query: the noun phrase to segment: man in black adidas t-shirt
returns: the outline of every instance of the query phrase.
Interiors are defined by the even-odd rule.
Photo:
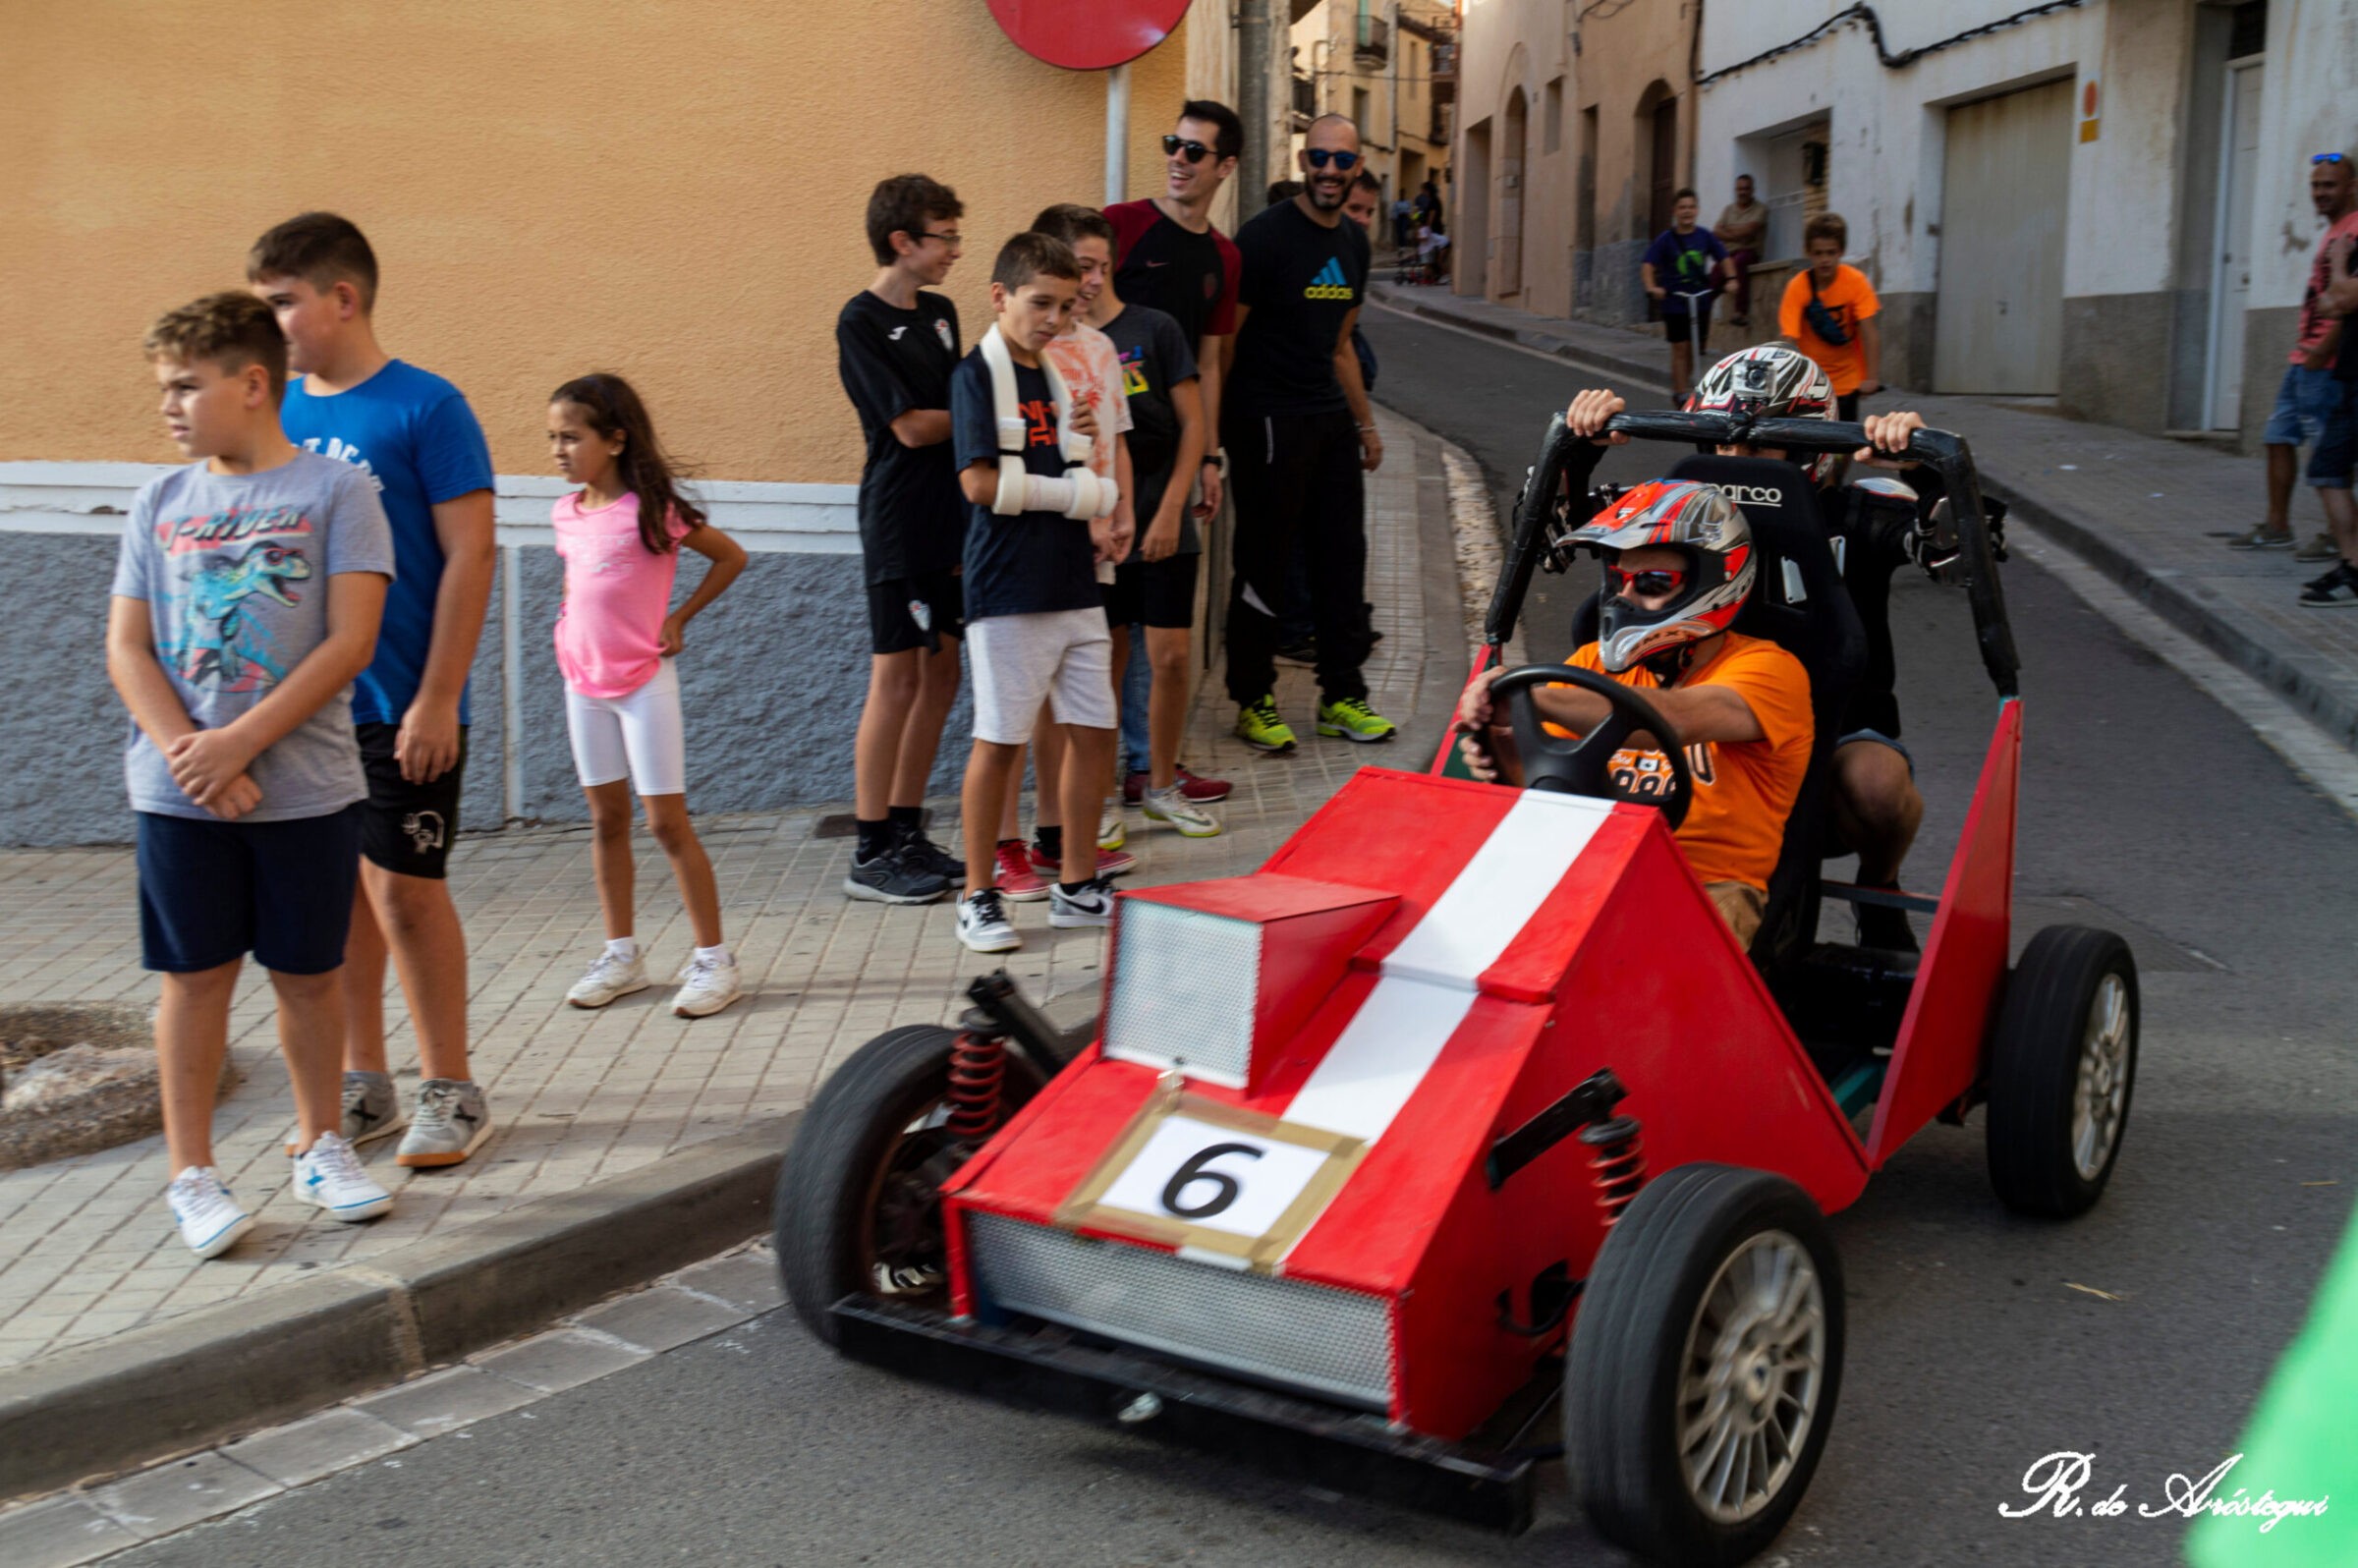
[[[950,452],[949,383],[960,352],[957,312],[948,298],[922,290],[941,283],[960,254],[962,206],[952,190],[921,175],[902,175],[879,182],[870,199],[866,229],[880,269],[871,284],[846,304],[837,322],[840,377],[860,419],[867,449],[857,505],[871,631],[871,679],[855,745],[857,842],[844,889],[853,898],[899,904],[931,902],[964,877],[964,867],[923,834],[923,804],[943,725],[957,692],[964,626],[960,575],[967,513]]]
[[[1383,454],[1350,339],[1371,271],[1369,238],[1342,213],[1361,162],[1358,129],[1343,115],[1326,115],[1311,124],[1298,159],[1307,189],[1241,226],[1236,241],[1242,259],[1236,330],[1224,398],[1222,431],[1237,518],[1226,640],[1228,685],[1239,710],[1235,733],[1257,751],[1290,752],[1296,740],[1274,705],[1274,658],[1288,561],[1298,535],[1308,550],[1319,687],[1318,734],[1359,742],[1387,741],[1396,727],[1370,709],[1361,671],[1370,639],[1362,609],[1366,557],[1363,473],[1378,467]]]

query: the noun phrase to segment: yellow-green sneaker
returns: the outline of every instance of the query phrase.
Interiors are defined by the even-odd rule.
[[[1268,753],[1281,753],[1293,751],[1297,741],[1292,731],[1279,717],[1271,696],[1265,696],[1257,701],[1240,707],[1234,730],[1236,737],[1253,749]]]
[[[1372,710],[1363,699],[1346,699],[1333,702],[1321,703],[1318,711],[1317,733],[1321,737],[1338,738],[1365,744],[1386,741],[1397,735],[1396,726]]]

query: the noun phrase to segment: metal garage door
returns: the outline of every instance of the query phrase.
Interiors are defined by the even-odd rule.
[[[2058,390],[2066,199],[2072,132],[2073,84],[2065,80],[1953,108],[1948,112],[1935,369],[1937,390],[1955,393],[2052,394]]]

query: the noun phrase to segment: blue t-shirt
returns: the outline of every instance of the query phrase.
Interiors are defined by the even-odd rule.
[[[1088,523],[1041,510],[1001,517],[985,505],[969,502],[964,554],[965,620],[972,622],[998,616],[1098,607],[1102,604]],[[998,464],[996,419],[988,365],[976,349],[961,362],[950,378],[953,456],[960,474],[979,460]],[[1066,471],[1058,444],[1056,414],[1044,372],[1016,364],[1017,397],[1027,423],[1025,466],[1028,473],[1055,478]]]
[[[1711,290],[1710,274],[1714,263],[1724,262],[1728,252],[1716,237],[1701,226],[1683,237],[1674,229],[1666,229],[1654,241],[1643,260],[1654,267],[1656,283],[1669,292],[1659,304],[1660,314],[1682,316],[1688,314],[1688,302],[1680,296]]]
[[[310,397],[303,379],[290,380],[282,406],[282,428],[297,445],[355,466],[371,477],[390,525],[397,565],[373,660],[356,684],[352,717],[356,723],[399,723],[418,694],[429,650],[435,604],[445,559],[432,520],[432,506],[494,485],[494,475],[483,433],[461,392],[443,378],[392,359],[368,379],[333,397]],[[462,725],[471,721],[469,691],[462,689],[459,716]]]

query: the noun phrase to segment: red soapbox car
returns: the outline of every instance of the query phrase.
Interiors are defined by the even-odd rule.
[[[1858,624],[1798,468],[1763,460],[1690,458],[1675,468],[1742,496],[1763,559],[1740,629],[1777,638],[1811,670],[1821,739],[1753,950],[1739,948],[1672,840],[1688,785],[1678,747],[1668,795],[1644,805],[1610,798],[1603,761],[1633,728],[1672,735],[1639,693],[1600,680],[1616,717],[1576,744],[1544,733],[1527,699],[1509,698],[1527,773],[1520,791],[1431,773],[1363,768],[1255,874],[1129,892],[1119,900],[1100,1017],[1081,1040],[1059,1036],[1002,975],[976,982],[962,1028],[896,1028],[850,1057],[806,1110],[777,1188],[776,1248],[791,1304],[814,1332],[849,1356],[1030,1402],[1132,1423],[1287,1474],[1512,1530],[1529,1522],[1535,1466],[1557,1452],[1594,1527],[1637,1554],[1677,1564],[1739,1563],[1768,1544],[1799,1503],[1828,1434],[1841,1378],[1845,1298],[1826,1220],[1925,1123],[1988,1103],[1989,1171],[2002,1201],[2020,1211],[2065,1217],[2096,1202],[2117,1157],[2137,1053],[2137,970],[2118,936],[2078,926],[2045,929],[2007,966],[2021,709],[1991,528],[1963,441],[1920,430],[1909,453],[1939,476],[1947,503],[1926,527],[1944,579],[1963,586],[1998,702],[1995,729],[1946,879],[1937,899],[1839,886],[1820,877],[1829,722],[1860,663]],[[1537,566],[1557,560],[1598,454],[1555,421],[1523,495],[1481,663],[1496,662]],[[1670,414],[1620,416],[1615,426],[1643,438],[1831,451],[1865,444],[1858,425]],[[1922,956],[1818,941],[1818,904],[1890,898],[1933,917]],[[1585,675],[1550,665],[1501,681],[1510,692]]]

